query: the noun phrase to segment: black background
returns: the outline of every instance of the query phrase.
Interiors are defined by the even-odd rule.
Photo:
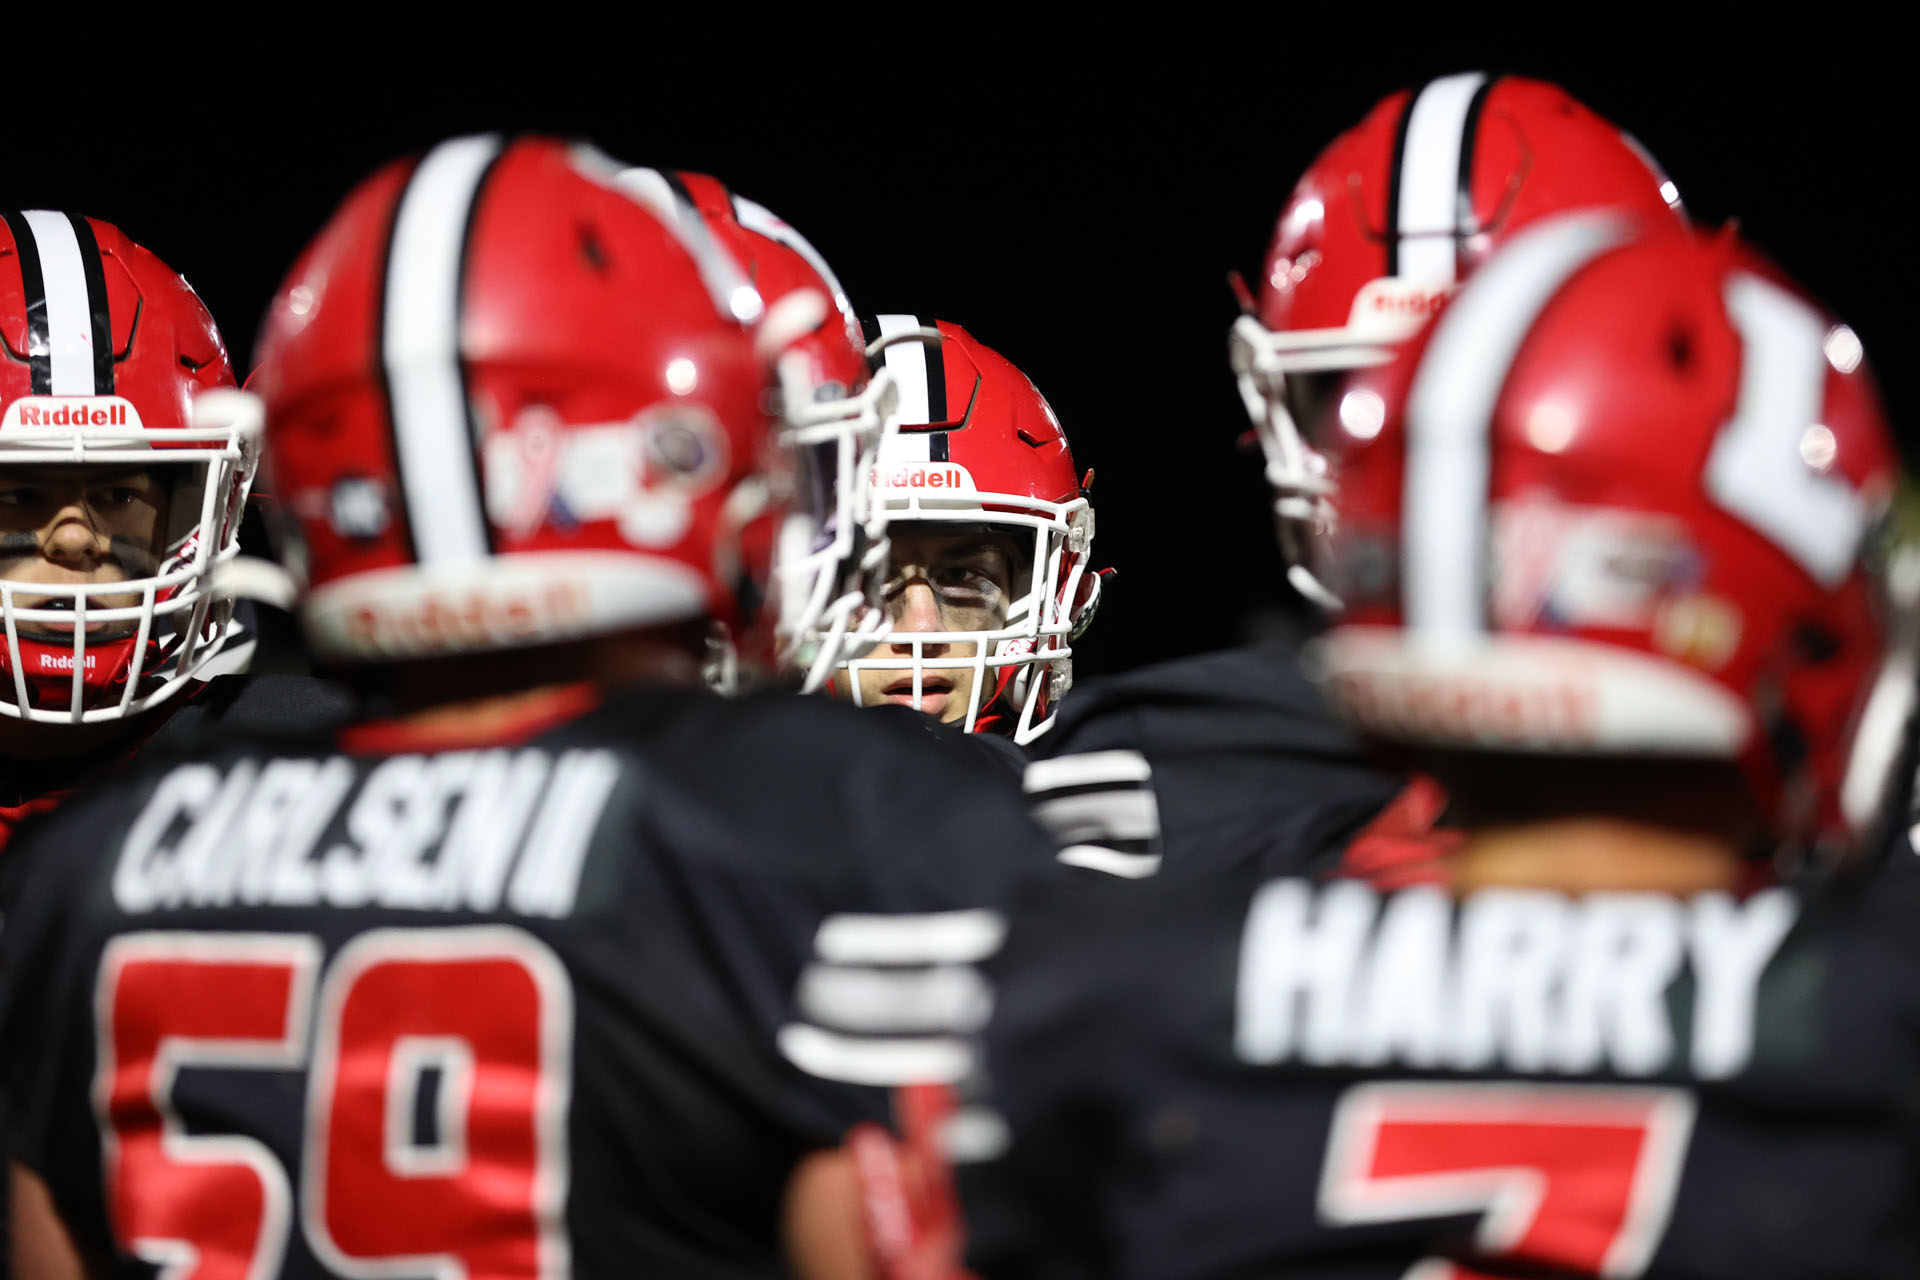
[[[1221,26],[1215,31],[1066,33],[1041,47],[1026,26],[967,10],[822,12],[819,30],[768,35],[737,10],[714,29],[660,35],[639,9],[614,26],[556,12],[544,29],[531,10],[481,48],[446,40],[457,23],[403,32],[330,18],[337,31],[216,49],[192,22],[118,38],[146,49],[104,87],[84,56],[20,67],[0,171],[0,206],[69,208],[115,222],[186,275],[212,308],[244,368],[258,319],[282,272],[348,189],[380,163],[456,133],[499,127],[586,136],[623,161],[712,172],[783,215],[822,249],[862,312],[907,311],[957,320],[1026,369],[1058,410],[1081,465],[1097,469],[1098,553],[1121,572],[1081,653],[1083,675],[1218,646],[1254,631],[1284,595],[1257,460],[1234,447],[1245,425],[1225,363],[1230,268],[1255,275],[1274,215],[1311,156],[1388,92],[1435,74],[1483,67],[1555,79],[1645,143],[1673,177],[1695,217],[1712,225],[1736,216],[1750,237],[1862,333],[1903,437],[1920,398],[1906,358],[1916,331],[1913,72],[1865,51],[1897,36],[1823,24],[1756,52],[1723,35],[1680,47],[1659,31],[1572,32],[1533,45],[1499,38],[1491,18],[1455,25],[1443,40],[1381,42],[1397,22],[1383,13],[1329,32]],[[819,38],[828,23],[862,26],[857,40]]]

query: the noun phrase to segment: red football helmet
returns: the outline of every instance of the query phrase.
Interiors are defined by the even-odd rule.
[[[941,522],[1010,532],[1030,549],[1016,566],[1015,592],[1002,625],[984,631],[890,631],[870,655],[841,662],[847,678],[835,683],[861,702],[858,674],[865,670],[911,672],[911,698],[918,706],[927,672],[970,668],[975,695],[964,720],[967,731],[992,728],[1025,744],[1051,725],[1056,702],[1071,684],[1071,646],[1091,623],[1101,578],[1088,570],[1095,516],[1079,480],[1065,435],[1052,409],[1024,373],[957,324],[902,315],[877,316],[871,353],[885,363],[900,397],[898,430],[883,443],[879,479],[891,529],[912,522]],[[958,645],[969,646],[965,655],[944,652]]]
[[[1295,589],[1329,608],[1338,605],[1301,565],[1313,529],[1331,520],[1331,485],[1313,443],[1328,427],[1322,416],[1334,373],[1383,363],[1498,243],[1542,216],[1580,208],[1614,206],[1655,215],[1680,208],[1677,190],[1634,140],[1553,85],[1523,78],[1467,73],[1442,77],[1390,96],[1324,150],[1302,176],[1280,214],[1259,285],[1256,314],[1240,317],[1230,335],[1231,364],[1266,458],[1281,541]]]
[[[826,488],[816,501],[832,514],[824,526],[796,515],[782,527],[774,564],[784,610],[777,622],[781,662],[804,670],[803,690],[813,692],[826,682],[840,658],[864,653],[888,627],[881,595],[886,564],[885,511],[870,480],[896,403],[890,377],[868,367],[859,326],[837,278],[816,249],[784,220],[708,175],[640,168],[622,173],[621,184],[676,221],[689,209],[742,264],[769,308],[766,329],[779,329],[782,438],[807,460],[806,473]]]
[[[730,257],[708,238],[686,236],[620,187],[617,166],[586,146],[484,135],[457,139],[377,173],[352,193],[294,267],[269,312],[258,379],[274,483],[300,530],[309,589],[302,612],[313,651],[332,661],[372,661],[521,646],[707,616],[743,632],[767,584],[772,535],[751,528],[783,519],[795,476],[762,405],[771,390],[771,362],[755,348],[762,301]]]
[[[66,501],[34,484],[29,466],[91,489],[95,473],[109,479],[137,471],[154,482],[152,536],[113,537],[108,556],[121,578],[77,577],[74,565],[54,568],[49,534],[11,530],[0,592],[6,642],[0,655],[0,714],[47,723],[82,723],[132,716],[171,696],[216,660],[234,633],[232,595],[212,588],[214,571],[237,554],[240,522],[257,455],[252,435],[242,429],[196,429],[189,406],[199,392],[235,385],[227,353],[210,314],[182,277],[111,224],[63,212],[28,211],[0,217],[0,335],[7,359],[0,363],[0,466],[12,475],[9,506],[19,511],[26,492],[49,504]],[[90,494],[86,522],[99,529]],[[49,507],[48,519],[69,521]]]
[[[1588,211],[1545,221],[1519,234],[1480,270],[1393,365],[1353,376],[1343,393],[1333,454],[1342,512],[1326,569],[1348,608],[1320,655],[1338,697],[1366,727],[1387,738],[1461,749],[1736,759],[1780,838],[1838,846],[1875,820],[1912,695],[1912,654],[1896,652],[1877,539],[1898,478],[1893,442],[1858,341],[1730,236],[1707,239],[1612,212]]]

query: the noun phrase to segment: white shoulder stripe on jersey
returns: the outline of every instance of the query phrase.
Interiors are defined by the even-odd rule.
[[[1118,784],[1146,782],[1151,776],[1151,768],[1142,754],[1134,750],[1117,749],[1034,761],[1027,766],[1023,774],[1023,789],[1029,794],[1064,788],[1110,783]]]
[[[51,373],[50,394],[89,396],[96,393],[92,316],[80,243],[66,214],[57,211],[29,210],[22,215],[32,233],[40,262],[46,301]]]
[[[1472,101],[1488,77],[1477,72],[1442,77],[1427,84],[1409,108],[1399,174],[1398,243],[1398,275],[1403,278],[1451,283],[1456,277],[1456,237],[1460,230],[1459,173],[1461,157],[1469,142],[1465,136]]]
[[[1122,878],[1143,879],[1159,873],[1163,856],[1159,854],[1127,853],[1093,844],[1077,844],[1064,847],[1056,857],[1061,864],[1102,872]]]
[[[971,1033],[984,1026],[991,1011],[992,993],[978,970],[961,964],[902,968],[812,964],[802,973],[796,996],[797,1009],[807,1020],[849,1032],[876,1034]]]
[[[1157,797],[1151,789],[1083,792],[1037,801],[1030,806],[1031,815],[1060,843],[1107,842],[1153,840],[1161,834]]]
[[[950,1036],[906,1038],[867,1038],[838,1035],[807,1024],[789,1024],[781,1028],[776,1039],[782,1053],[792,1064],[819,1078],[872,1086],[884,1086],[920,1083],[958,1083],[972,1074],[976,1051],[966,1039]]]
[[[1484,631],[1486,505],[1490,470],[1488,439],[1492,414],[1522,342],[1546,304],[1576,271],[1627,235],[1627,223],[1607,213],[1584,213],[1550,219],[1520,233],[1474,275],[1438,322],[1408,396],[1402,558],[1404,609],[1409,630],[1427,640],[1457,641]]]
[[[927,366],[929,347],[925,342],[906,341],[893,344],[884,351],[886,366],[898,390],[898,421],[904,425],[918,425],[933,422]],[[891,442],[902,461],[926,461],[929,444],[926,433],[906,433]],[[930,327],[913,315],[878,315],[876,320],[882,339]]]
[[[915,915],[845,914],[826,917],[815,936],[815,954],[820,959],[833,964],[967,964],[984,958],[999,948],[1006,926],[1000,914],[984,908]]]
[[[486,519],[474,473],[474,442],[469,427],[467,393],[459,358],[460,287],[467,227],[478,186],[503,145],[496,134],[443,142],[421,161],[401,198],[388,257],[382,339],[404,498],[416,554],[421,564],[455,564],[477,560],[487,555]]]

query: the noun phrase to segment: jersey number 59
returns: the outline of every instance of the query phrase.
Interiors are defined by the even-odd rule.
[[[479,1280],[563,1275],[567,1269],[565,1127],[571,1076],[572,998],[564,967],[543,943],[516,928],[372,930],[342,948],[321,980],[321,943],[310,936],[144,932],[115,939],[103,957],[96,996],[99,1056],[92,1097],[104,1136],[107,1207],[121,1248],[160,1267],[163,1280],[267,1280],[280,1271],[296,1212],[311,1250],[329,1269],[351,1278],[439,1272]],[[186,1132],[172,1097],[176,1074],[188,1066],[294,1072],[308,1065],[298,1206],[286,1171],[265,1144],[251,1137]]]

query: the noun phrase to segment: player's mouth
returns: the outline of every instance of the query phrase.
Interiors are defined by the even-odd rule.
[[[883,696],[890,702],[936,716],[944,711],[952,695],[953,681],[944,677],[923,675],[920,682],[921,694],[917,700],[914,696],[912,675],[892,682],[883,689]]]
[[[45,643],[72,644],[74,628],[69,622],[23,622],[17,624],[18,634],[23,638]],[[77,611],[74,597],[57,597],[34,599],[16,596],[14,600],[15,609],[69,613]],[[85,630],[90,639],[116,638],[132,633],[134,625],[131,621],[88,621]]]

